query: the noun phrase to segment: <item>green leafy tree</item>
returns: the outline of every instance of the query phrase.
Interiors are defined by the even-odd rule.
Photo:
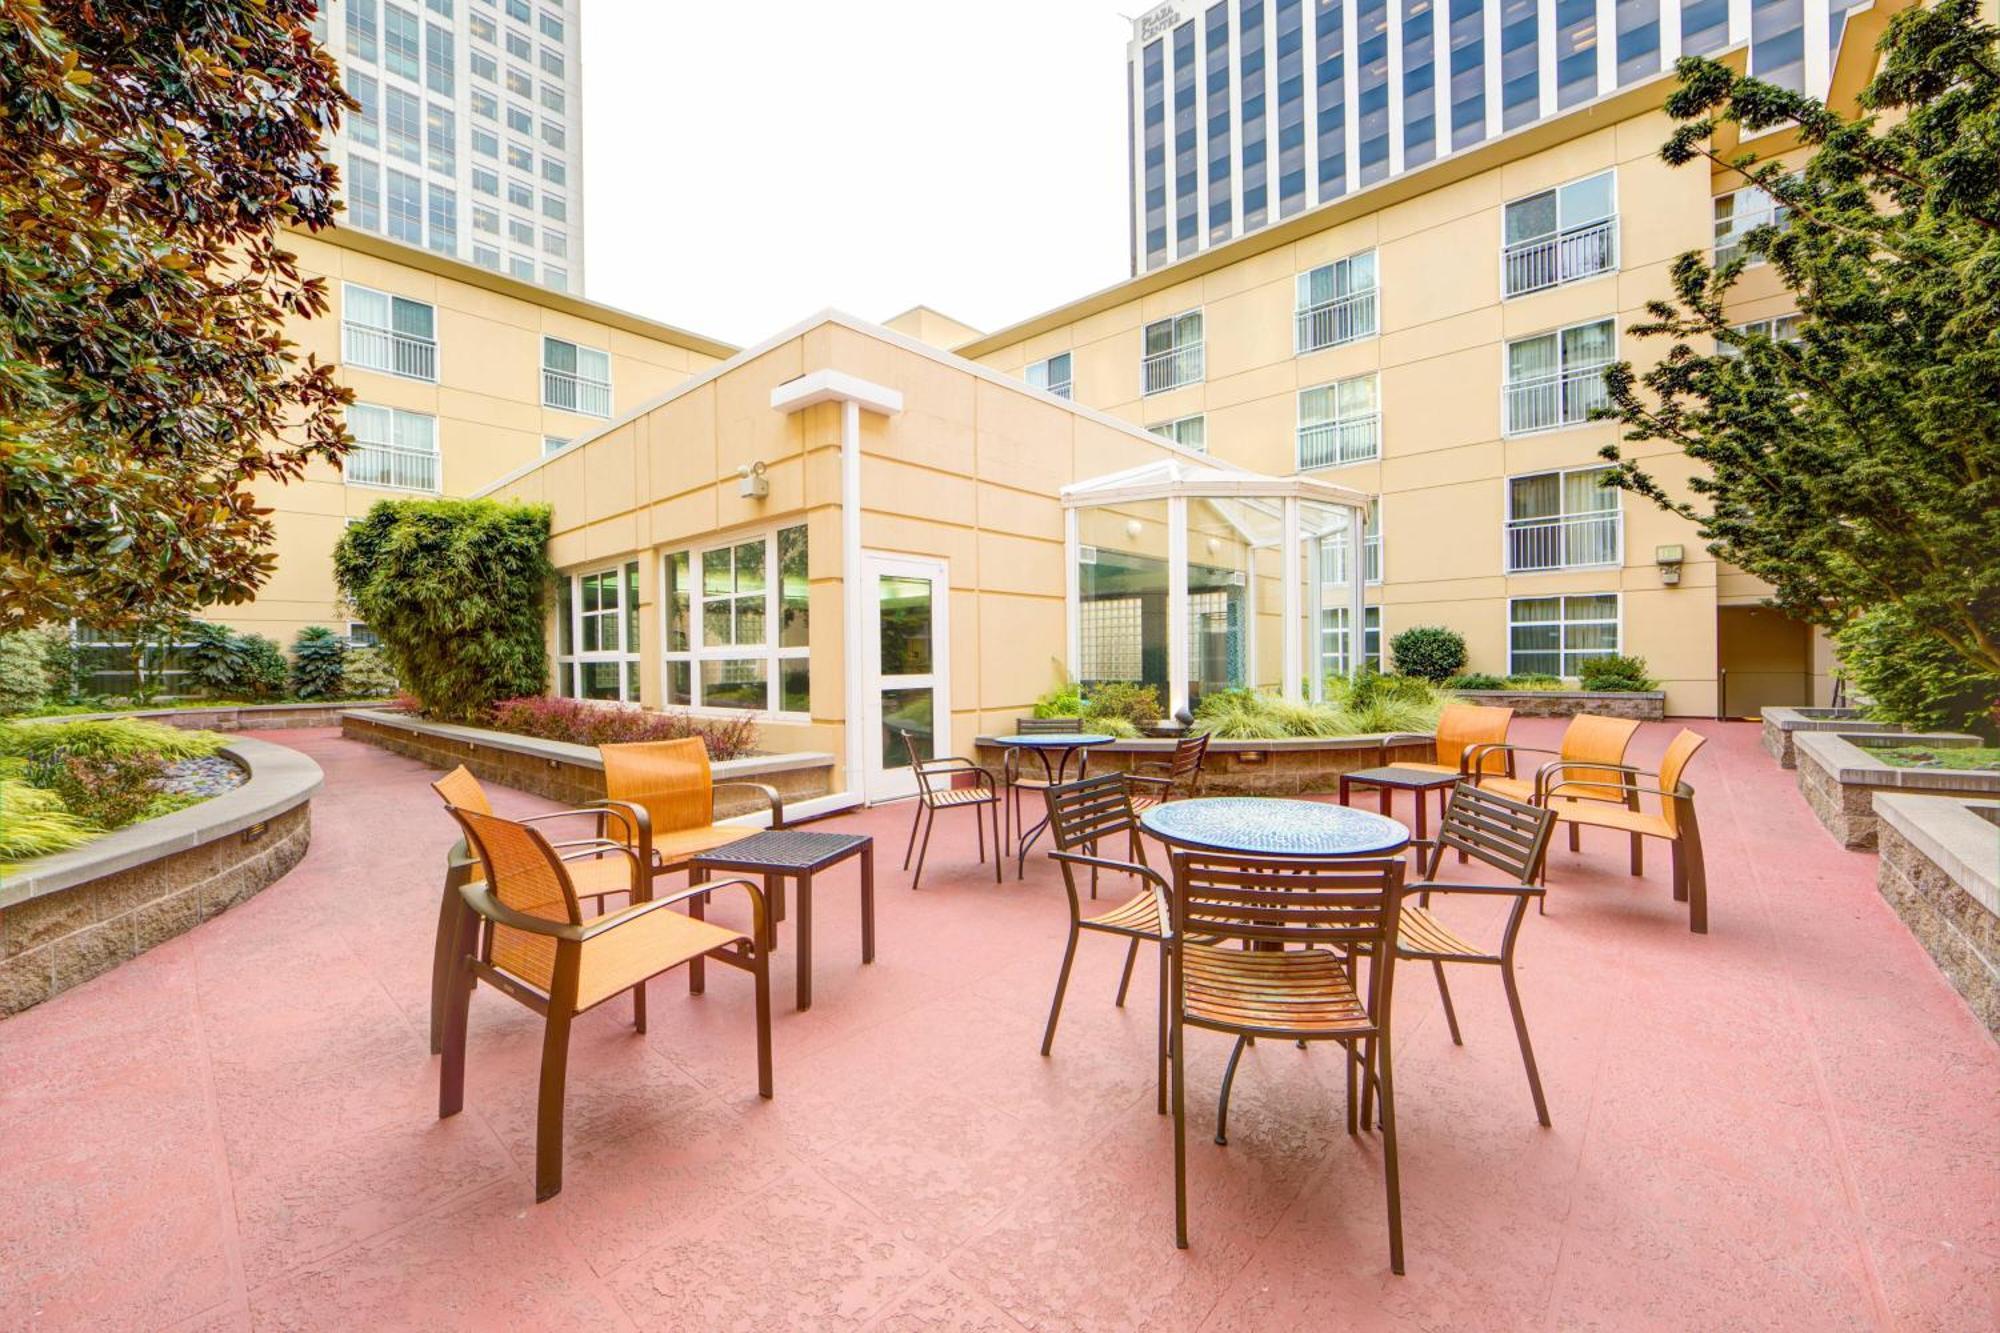
[[[1672,265],[1673,300],[1653,303],[1636,336],[1674,341],[1662,360],[1641,377],[1622,364],[1608,374],[1613,410],[1631,443],[1667,442],[1698,465],[1683,498],[1614,445],[1615,482],[1695,522],[1714,553],[1769,582],[1773,602],[1795,618],[1837,629],[1877,607],[1895,607],[1898,623],[2000,691],[2000,292],[2000,72],[1995,29],[1979,21],[1977,0],[1941,0],[1897,15],[1882,41],[1883,59],[1855,117],[1701,58],[1683,59],[1668,112],[1682,122],[1661,152],[1669,164],[1720,165],[1768,191],[1789,213],[1788,225],[1750,231],[1733,260],[1715,267],[1693,252]],[[1801,336],[1786,342],[1732,328],[1723,303],[1751,258],[1767,259],[1798,305]],[[1721,159],[1712,138],[1725,123],[1760,132],[1790,123],[1810,153],[1802,168],[1745,155]]]
[[[252,497],[256,484],[297,479],[313,459],[338,461],[347,443],[338,408],[348,395],[314,359],[300,360],[283,332],[285,320],[327,309],[323,281],[304,277],[278,240],[282,226],[324,227],[334,221],[336,175],[320,154],[321,135],[351,103],[307,28],[316,0],[175,0],[0,0],[0,516],[0,631],[74,617],[104,629],[156,623],[205,605],[248,601],[273,568],[271,521]]]
[[[543,693],[548,681],[545,629],[549,588],[554,572],[548,560],[549,508],[485,500],[381,501],[345,532],[335,549],[335,570],[343,595],[379,637],[400,681],[434,718],[462,722],[476,722],[498,700]]]
[[[293,694],[300,699],[327,699],[343,697],[348,642],[326,626],[310,626],[300,631],[293,640],[291,676]]]

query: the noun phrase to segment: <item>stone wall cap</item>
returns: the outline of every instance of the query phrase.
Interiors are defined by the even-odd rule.
[[[1666,696],[1665,690],[1635,691],[1606,691],[1539,689],[1502,689],[1491,690],[1455,689],[1449,692],[1452,696],[1470,699],[1490,699],[1527,697],[1556,699],[1613,701],[1631,699],[1664,700]]]
[[[1979,744],[1978,737],[1963,733],[1829,732],[1800,731],[1794,739],[1795,751],[1805,755],[1844,784],[1978,794],[2000,794],[2000,772],[1907,767],[1889,764],[1849,737],[1879,745],[1884,742],[1900,745],[1929,743],[1954,748]]]
[[[1859,709],[1838,709],[1818,707],[1771,706],[1761,710],[1761,720],[1785,730],[1824,730],[1854,732],[1885,731],[1890,729],[1890,724],[1868,720]]]
[[[2000,801],[1965,801],[1950,796],[1878,791],[1871,797],[1875,813],[1882,822],[1892,828],[1993,914],[2000,915]],[[1981,810],[1992,813],[1983,818]]]
[[[155,720],[169,722],[215,716],[250,714],[255,715],[307,711],[322,711],[378,707],[393,703],[393,699],[370,700],[297,700],[266,704],[219,704],[160,709],[138,709],[91,713],[60,714],[8,719],[24,723],[57,723],[127,719]]]
[[[1421,741],[1411,733],[1368,733],[1342,737],[1295,737],[1264,739],[1212,739],[1209,749],[1216,753],[1366,749],[1381,749],[1388,740],[1399,737],[1398,745],[1416,745]],[[1093,752],[1126,753],[1170,753],[1177,743],[1175,738],[1142,738],[1120,738],[1109,743],[1086,747]],[[990,734],[975,737],[975,744],[998,748],[998,739]]]
[[[180,811],[113,831],[83,846],[0,870],[0,909],[64,890],[167,856],[214,842],[284,813],[306,802],[324,784],[321,768],[309,757],[288,747],[250,738],[232,738],[220,751],[246,767],[250,776],[242,786]]]
[[[602,771],[602,760],[595,747],[525,736],[483,728],[437,722],[389,711],[351,710],[343,715],[390,729],[557,762],[569,766]],[[832,767],[835,757],[829,752],[797,751],[717,761],[711,767],[717,781],[753,778],[761,774],[807,768]]]

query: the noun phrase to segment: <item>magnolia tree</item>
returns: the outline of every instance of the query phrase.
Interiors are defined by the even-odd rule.
[[[1855,117],[1701,58],[1682,59],[1668,112],[1682,123],[1661,152],[1668,163],[1722,168],[1767,191],[1789,217],[1748,233],[1731,261],[1715,266],[1695,252],[1672,265],[1673,300],[1654,302],[1635,336],[1674,340],[1663,359],[1641,377],[1623,363],[1609,373],[1613,409],[1629,442],[1668,442],[1699,465],[1683,499],[1613,445],[1616,483],[1694,521],[1714,553],[1769,582],[1775,603],[1794,617],[1846,632],[1843,649],[1873,655],[1911,644],[1906,674],[1922,677],[1914,695],[1934,711],[1955,698],[1961,711],[1992,706],[2000,690],[2000,69],[1994,28],[1979,22],[1977,0],[1942,0],[1896,16],[1882,41],[1882,62]],[[1792,295],[1801,318],[1795,340],[1730,327],[1723,303],[1748,262],[1767,260]],[[1809,152],[1802,168],[1748,155],[1720,158],[1712,141],[1724,123],[1760,132],[1794,123]],[[1880,676],[1906,673],[1894,662],[1868,664]]]
[[[320,137],[350,103],[308,28],[316,0],[179,0],[170,7],[130,0],[0,0],[0,632],[75,617],[104,628],[151,625],[205,605],[248,601],[272,569],[271,522],[251,494],[257,482],[294,480],[313,459],[339,460],[346,442],[330,368],[297,357],[282,332],[286,319],[325,311],[323,282],[304,277],[278,241],[282,225],[326,226],[334,220],[335,174],[320,155]]]

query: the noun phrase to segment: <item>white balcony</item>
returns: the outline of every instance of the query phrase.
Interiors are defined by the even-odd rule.
[[[1586,423],[1592,411],[1611,404],[1604,378],[1605,362],[1507,384],[1503,389],[1503,418],[1506,435],[1518,435]]]
[[[1617,219],[1606,218],[1549,235],[1509,246],[1503,250],[1503,295],[1513,297],[1616,270],[1617,266]]]
[[[435,341],[346,321],[343,325],[343,360],[347,365],[434,383],[437,377],[437,350]]]
[[[1301,471],[1373,460],[1380,454],[1380,419],[1378,413],[1343,421],[1301,426],[1298,431],[1298,466]]]
[[[1061,398],[1068,399],[1072,398],[1072,381],[1065,380],[1058,382],[1054,382],[1045,386],[1045,391],[1050,394]]]
[[[1373,336],[1377,333],[1377,291],[1371,290],[1331,300],[1296,312],[1296,348],[1301,353],[1322,349]]]
[[[1617,510],[1591,514],[1510,520],[1506,530],[1507,571],[1517,573],[1619,565],[1622,561],[1622,513]]]
[[[543,405],[549,408],[585,415],[608,417],[611,413],[611,388],[607,382],[590,379],[573,373],[544,368],[543,376]]]
[[[1149,355],[1142,358],[1142,392],[1149,395],[1200,382],[1205,375],[1204,343],[1195,344]]]
[[[356,444],[344,459],[345,480],[352,484],[435,493],[438,489],[438,456],[435,451],[411,449],[375,444]]]

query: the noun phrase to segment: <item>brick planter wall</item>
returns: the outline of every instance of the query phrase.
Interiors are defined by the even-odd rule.
[[[1877,887],[1988,1030],[2000,1039],[2000,804],[1883,792],[1875,798],[1881,856]]]
[[[1516,715],[1526,717],[1569,717],[1582,713],[1647,721],[1661,721],[1666,717],[1664,691],[1625,692],[1502,690],[1454,691],[1456,696],[1469,703],[1513,708]]]
[[[181,728],[224,732],[282,730],[338,726],[345,711],[388,705],[390,700],[333,702],[303,702],[251,705],[220,705],[212,707],[139,710],[20,719],[30,723],[142,718]]]
[[[1890,731],[1889,724],[1866,720],[1859,709],[1773,707],[1764,709],[1762,715],[1762,747],[1786,769],[1795,769],[1794,733],[1819,731],[1852,734]]]
[[[1864,849],[1876,847],[1877,825],[1874,797],[1877,792],[1900,792],[1967,797],[2000,797],[2000,773],[1911,768],[1889,765],[1842,734],[1802,732],[1793,737],[1798,787],[1819,821],[1847,848]],[[1850,733],[1857,739],[1874,743],[1919,743],[1942,747],[1975,745],[1977,737],[1955,733],[1921,734],[1885,733]]]
[[[72,851],[6,868],[0,881],[0,1016],[19,1012],[188,930],[255,895],[284,876],[305,855],[311,835],[309,796],[321,785],[318,765],[284,747],[243,739],[225,750],[251,770],[250,781],[233,791],[182,811],[119,830]]]

